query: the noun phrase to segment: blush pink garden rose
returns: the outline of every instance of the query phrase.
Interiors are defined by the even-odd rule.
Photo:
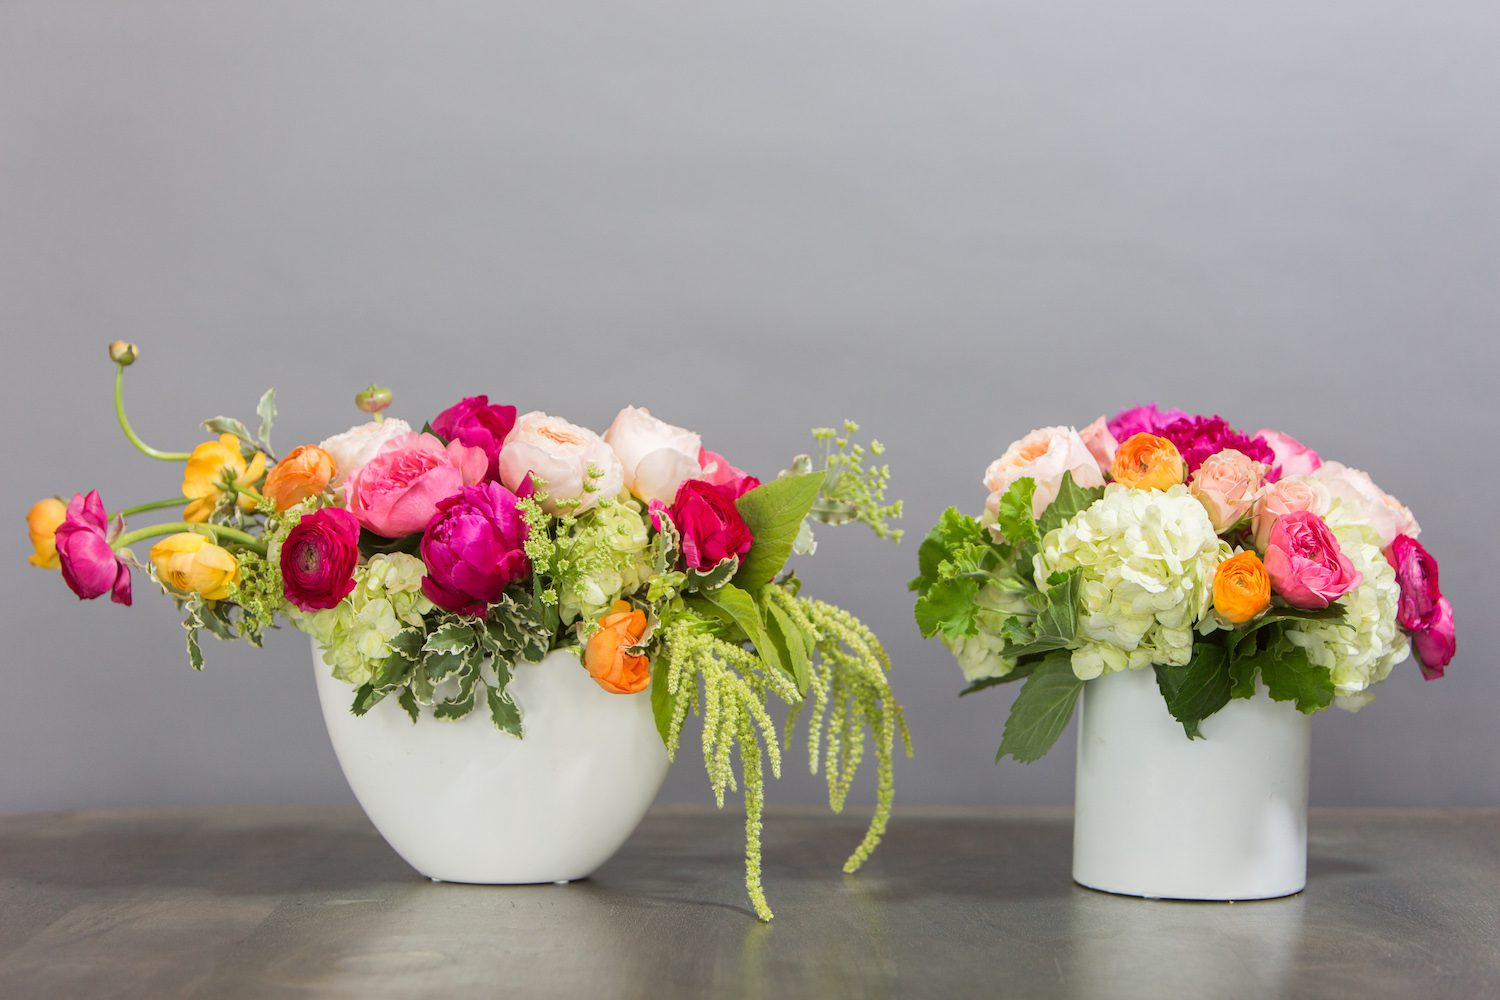
[[[1456,637],[1451,606],[1446,598],[1438,597],[1437,615],[1432,626],[1412,636],[1413,647],[1424,679],[1430,680],[1442,677],[1448,664],[1456,654]]]
[[[692,431],[667,423],[652,415],[646,408],[629,406],[620,411],[603,437],[618,458],[622,469],[624,486],[635,497],[648,504],[653,500],[670,502],[683,482],[701,477],[700,458],[703,448],[700,436]]]
[[[1312,474],[1327,486],[1334,500],[1349,507],[1352,517],[1362,523],[1367,524],[1376,532],[1382,549],[1388,547],[1398,535],[1404,534],[1416,538],[1420,532],[1420,527],[1411,511],[1399,501],[1376,485],[1366,472],[1335,462],[1325,462]]]
[[[1264,428],[1256,432],[1255,437],[1265,443],[1271,450],[1274,456],[1273,465],[1280,470],[1281,476],[1307,475],[1317,470],[1322,463],[1318,453],[1291,436],[1269,428]]]
[[[1298,511],[1281,516],[1272,528],[1263,562],[1270,577],[1273,590],[1291,606],[1306,609],[1322,609],[1361,583],[1362,577],[1342,550],[1332,532],[1319,516],[1308,511]]]
[[[1265,487],[1256,501],[1252,513],[1252,529],[1256,549],[1263,553],[1277,519],[1285,514],[1301,511],[1309,511],[1321,517],[1327,515],[1331,502],[1331,495],[1325,485],[1319,480],[1307,475],[1296,475],[1283,478]]]
[[[1033,498],[1033,512],[1037,517],[1057,498],[1064,473],[1071,473],[1074,483],[1085,488],[1104,486],[1104,478],[1096,458],[1074,427],[1055,426],[1036,429],[1009,446],[1003,455],[988,466],[983,483],[990,492],[985,508],[992,514],[998,512],[1000,498],[1013,483],[1022,478],[1031,478],[1036,483]]]
[[[1107,474],[1111,468],[1119,443],[1110,430],[1105,417],[1102,415],[1079,432],[1081,439],[1098,463],[1101,473]]]
[[[342,487],[350,477],[367,463],[389,442],[413,431],[406,421],[392,418],[358,425],[347,431],[324,440],[318,446],[333,459],[336,471],[330,485],[337,489]]]
[[[697,478],[712,485],[728,487],[736,499],[753,489],[761,485],[760,479],[736,467],[721,455],[715,452],[704,449],[700,451],[699,462],[701,470]]]
[[[623,489],[624,473],[620,460],[606,442],[592,431],[537,410],[522,415],[507,438],[499,462],[500,481],[513,492],[520,493],[528,476],[532,477],[545,510],[554,514],[566,511],[578,513],[592,508],[601,497],[617,497]]]
[[[484,452],[488,460],[487,478],[498,479],[498,458],[506,438],[515,424],[517,413],[516,406],[490,404],[486,394],[467,398],[441,412],[432,422],[432,430],[448,441],[456,440],[467,446],[476,447]]]
[[[428,571],[421,584],[425,595],[437,606],[457,614],[484,617],[490,604],[497,602],[510,584],[524,579],[531,574],[531,564],[524,550],[529,529],[517,505],[518,496],[498,483],[489,481],[466,488],[439,503],[437,512],[427,526],[421,542],[421,557]]]
[[[91,490],[87,495],[75,494],[67,506],[65,518],[55,531],[55,543],[61,574],[66,584],[80,599],[92,600],[108,592],[115,603],[129,606],[132,602],[132,583],[128,565],[111,546],[109,539],[109,520],[98,492]]]
[[[445,445],[434,434],[410,433],[391,439],[384,448],[352,475],[345,487],[347,507],[365,528],[382,537],[396,538],[422,531],[435,513],[439,502],[484,479],[489,463],[483,450],[452,441]]]
[[[1265,464],[1255,461],[1236,449],[1225,449],[1205,459],[1191,477],[1190,492],[1205,508],[1216,532],[1222,533],[1237,523],[1250,512],[1263,487],[1268,468]]]

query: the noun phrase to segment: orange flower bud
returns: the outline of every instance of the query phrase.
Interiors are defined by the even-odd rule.
[[[273,467],[266,477],[262,494],[271,500],[277,510],[282,511],[324,491],[336,473],[336,465],[329,453],[315,445],[303,445],[292,450]]]
[[[1165,438],[1146,433],[1137,433],[1119,445],[1111,466],[1111,476],[1114,481],[1133,488],[1164,490],[1184,482],[1187,466],[1174,444]]]
[[[230,553],[203,535],[184,531],[164,538],[151,548],[149,556],[160,581],[170,589],[183,594],[196,593],[209,600],[219,600],[227,597],[233,585],[238,583],[240,576],[238,563]]]
[[[1218,614],[1232,624],[1242,625],[1256,618],[1271,605],[1271,584],[1269,575],[1259,556],[1253,551],[1244,551],[1221,562],[1216,571],[1213,583],[1213,604]]]
[[[46,498],[33,505],[27,515],[28,533],[35,552],[28,560],[31,566],[47,569],[59,569],[60,563],[56,548],[55,537],[57,529],[66,516],[66,505],[56,498]]]
[[[632,694],[643,690],[650,684],[650,663],[646,656],[627,652],[628,648],[639,643],[647,629],[647,618],[643,611],[631,607],[628,602],[621,600],[615,602],[610,612],[599,619],[599,627],[587,643],[584,660],[586,668],[598,685],[613,694]]]

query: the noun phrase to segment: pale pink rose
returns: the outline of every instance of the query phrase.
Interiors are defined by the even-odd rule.
[[[1235,449],[1224,449],[1206,458],[1193,473],[1190,484],[1190,492],[1205,508],[1216,532],[1224,532],[1237,523],[1251,510],[1264,485],[1268,467]]]
[[[622,492],[624,477],[621,462],[609,445],[593,431],[538,411],[521,415],[505,441],[499,459],[499,472],[502,484],[518,494],[529,474],[540,493],[546,494],[541,504],[549,513],[570,512],[578,513],[592,508],[601,497],[616,497]]]
[[[1033,512],[1037,517],[1056,499],[1064,473],[1071,473],[1075,484],[1084,487],[1104,486],[1104,479],[1097,460],[1073,427],[1056,426],[1038,429],[1012,444],[1000,458],[991,463],[984,478],[984,485],[991,491],[986,506],[991,513],[997,512],[1001,496],[1017,479],[1030,478],[1036,483],[1033,498]]]
[[[1331,496],[1328,489],[1320,480],[1308,475],[1296,475],[1283,478],[1265,487],[1254,505],[1252,517],[1252,528],[1256,549],[1263,553],[1266,549],[1272,528],[1279,517],[1294,512],[1307,511],[1322,517],[1327,514],[1331,503]]]
[[[409,433],[391,439],[377,454],[354,472],[345,485],[347,507],[363,526],[380,537],[396,538],[422,531],[437,510],[439,502],[484,479],[490,462],[482,449],[465,445],[455,440],[445,445],[434,434]]]
[[[1307,475],[1317,470],[1322,464],[1319,454],[1290,435],[1268,428],[1264,428],[1256,432],[1255,437],[1263,441],[1271,450],[1275,457],[1274,466],[1279,469],[1282,476]]]
[[[621,410],[603,437],[618,458],[622,468],[624,487],[646,504],[655,499],[671,504],[680,485],[688,479],[699,478],[702,443],[699,435],[683,428],[669,424],[654,416],[645,408],[630,406]]]
[[[324,440],[319,445],[334,461],[336,473],[330,483],[335,488],[343,486],[347,479],[373,458],[387,443],[412,431],[410,425],[402,420],[392,418],[358,425],[347,431]]]
[[[1371,527],[1379,535],[1381,549],[1387,548],[1397,535],[1404,534],[1416,539],[1420,532],[1420,527],[1410,510],[1375,484],[1366,472],[1335,462],[1326,462],[1313,474],[1325,484],[1336,501],[1350,507],[1354,519]]]
[[[1081,439],[1098,463],[1101,473],[1107,474],[1111,468],[1118,445],[1118,441],[1110,431],[1105,417],[1101,416],[1079,432]]]

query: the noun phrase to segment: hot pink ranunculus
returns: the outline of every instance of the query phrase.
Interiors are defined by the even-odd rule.
[[[421,555],[428,572],[422,582],[424,594],[436,605],[457,614],[484,617],[489,605],[499,600],[508,586],[531,574],[531,564],[524,550],[529,529],[517,506],[517,496],[498,482],[489,481],[470,487],[441,501],[421,540]]]
[[[1273,465],[1278,468],[1280,476],[1307,475],[1317,470],[1322,464],[1319,454],[1290,435],[1268,428],[1263,428],[1255,433],[1254,437],[1265,443],[1271,450],[1274,456]]]
[[[434,431],[450,442],[456,440],[467,446],[479,448],[488,458],[487,479],[498,479],[498,460],[503,444],[516,422],[517,410],[515,406],[490,404],[486,395],[464,398],[435,417],[431,425]]]
[[[304,515],[288,534],[281,548],[280,559],[284,595],[288,601],[303,611],[313,612],[335,608],[355,587],[353,573],[359,558],[360,523],[350,512],[329,506]]]
[[[1437,622],[1441,597],[1438,562],[1419,541],[1407,535],[1398,535],[1386,551],[1387,558],[1395,570],[1400,589],[1397,617],[1402,628],[1414,633],[1431,628]]]
[[[720,454],[702,448],[699,455],[700,474],[694,477],[714,485],[728,487],[736,499],[745,493],[761,485],[760,479],[734,466]]]
[[[436,511],[439,502],[484,478],[488,468],[488,459],[483,450],[455,440],[445,446],[439,438],[426,433],[407,433],[388,442],[379,453],[352,476],[346,486],[347,507],[365,528],[382,537],[397,538],[423,530]]]
[[[681,535],[683,561],[688,568],[702,572],[710,571],[726,559],[744,555],[753,545],[752,533],[736,507],[736,498],[731,487],[715,485],[701,480],[689,480],[681,485],[668,512],[671,520]]]
[[[1437,603],[1437,616],[1430,627],[1412,636],[1413,645],[1423,677],[1428,680],[1440,678],[1444,675],[1445,669],[1456,653],[1456,637],[1451,606],[1446,598],[1439,597]]]
[[[1293,607],[1308,609],[1324,608],[1360,583],[1362,577],[1347,556],[1343,554],[1336,538],[1323,520],[1309,511],[1299,511],[1280,516],[1272,529],[1263,560],[1275,592]]]
[[[128,606],[132,603],[132,584],[128,566],[110,545],[108,536],[109,520],[98,492],[91,490],[87,495],[75,494],[67,506],[65,518],[56,530],[55,541],[62,577],[71,590],[82,599],[94,599],[109,591],[113,602]]]

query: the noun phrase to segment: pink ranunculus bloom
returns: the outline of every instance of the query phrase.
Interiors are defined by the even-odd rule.
[[[1323,464],[1318,453],[1291,436],[1269,428],[1263,428],[1255,433],[1254,438],[1264,442],[1270,448],[1274,456],[1273,466],[1278,467],[1280,476],[1304,475],[1311,474]]]
[[[440,501],[483,479],[488,469],[488,458],[482,450],[455,440],[445,446],[439,438],[426,433],[410,433],[391,439],[380,452],[353,475],[346,485],[347,508],[365,528],[382,537],[396,538],[422,531],[435,512]]]
[[[491,481],[465,488],[456,495],[442,500],[422,537],[420,552],[428,571],[422,582],[423,591],[435,605],[457,614],[484,617],[489,606],[499,600],[508,586],[529,576],[533,567],[523,548],[528,536],[528,527],[518,507],[516,495],[499,483]]]
[[[1138,433],[1146,433],[1160,436],[1167,425],[1179,419],[1190,417],[1185,411],[1175,409],[1160,411],[1156,402],[1144,405],[1128,408],[1119,412],[1107,422],[1106,428],[1117,441],[1124,441]]]
[[[87,495],[75,494],[67,506],[65,518],[56,530],[55,541],[62,578],[80,599],[94,599],[109,591],[113,602],[128,606],[132,604],[132,584],[128,566],[112,547],[109,540],[109,520],[98,492],[91,490]]]
[[[734,466],[720,454],[701,448],[699,458],[701,471],[697,478],[714,485],[728,487],[736,499],[762,484],[760,479]]]
[[[498,480],[498,459],[505,440],[516,423],[517,411],[515,406],[490,404],[487,394],[465,398],[440,413],[432,422],[432,429],[449,442],[456,440],[467,446],[480,448],[488,459],[486,478]]]
[[[1451,605],[1446,598],[1439,597],[1437,603],[1437,616],[1430,627],[1412,636],[1413,645],[1423,677],[1428,680],[1441,678],[1456,652],[1456,636]]]
[[[1322,519],[1309,511],[1299,511],[1280,516],[1272,529],[1263,561],[1274,591],[1293,607],[1308,609],[1323,609],[1360,583],[1362,577],[1341,549],[1335,536]]]
[[[1190,493],[1201,502],[1207,512],[1216,532],[1222,533],[1237,524],[1251,509],[1261,492],[1268,469],[1264,463],[1255,461],[1235,449],[1226,449],[1207,458],[1191,476]]]
[[[1078,432],[1088,450],[1093,455],[1099,466],[1101,474],[1109,474],[1119,442],[1111,432],[1105,417],[1101,416]]]
[[[1411,511],[1398,500],[1376,485],[1367,472],[1333,461],[1323,463],[1313,475],[1326,485],[1335,499],[1351,508],[1356,518],[1373,529],[1379,537],[1379,543],[1382,548],[1388,547],[1398,535],[1404,534],[1416,538],[1420,533],[1420,527]]]
[[[675,495],[679,486],[688,479],[701,478],[700,456],[703,450],[700,437],[697,433],[661,420],[642,407],[628,406],[620,411],[603,437],[620,461],[625,489],[647,505],[653,500],[670,501]]]
[[[1032,502],[1034,515],[1039,516],[1058,496],[1064,474],[1070,474],[1077,485],[1085,488],[1104,486],[1104,478],[1097,461],[1077,431],[1072,427],[1054,426],[1037,429],[1010,445],[1004,453],[987,468],[983,483],[990,492],[986,507],[991,513],[997,512],[1001,498],[1013,483],[1022,478],[1031,478],[1035,485]]]
[[[1413,633],[1424,631],[1432,627],[1439,617],[1439,602],[1442,597],[1439,584],[1439,568],[1436,560],[1420,542],[1407,535],[1398,535],[1386,551],[1387,558],[1395,570],[1400,589],[1397,617],[1402,628]]]
[[[727,559],[743,555],[749,551],[753,543],[752,533],[736,507],[736,498],[731,487],[715,485],[699,480],[689,480],[680,486],[667,515],[681,534],[682,556],[687,568],[703,572],[710,571]]]
[[[359,558],[360,524],[353,514],[343,509],[331,507],[317,510],[303,516],[288,534],[281,548],[280,559],[284,595],[289,602],[304,611],[312,612],[335,608],[356,586],[353,574]]]
[[[1283,478],[1264,488],[1254,504],[1251,526],[1257,551],[1264,553],[1275,523],[1282,515],[1298,511],[1310,511],[1322,518],[1328,513],[1331,501],[1330,493],[1322,482],[1310,476],[1296,475]]]

